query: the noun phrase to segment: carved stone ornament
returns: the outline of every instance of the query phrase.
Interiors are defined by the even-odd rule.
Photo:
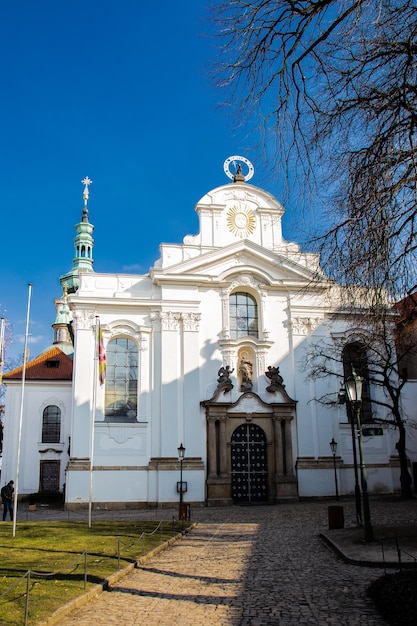
[[[199,322],[201,319],[201,313],[186,312],[181,314],[181,318],[183,325],[183,329],[186,331],[199,331]]]
[[[291,325],[293,334],[296,335],[302,335],[304,336],[309,334],[323,322],[323,319],[318,317],[304,317],[298,316],[293,318]]]
[[[257,281],[249,274],[239,274],[232,282],[228,290],[229,294],[236,288],[241,286],[244,287],[251,287],[258,292],[262,284]]]
[[[88,330],[92,328],[95,324],[95,314],[93,310],[79,309],[81,310],[76,310],[73,314],[73,319],[75,327],[75,330]]]
[[[108,428],[108,432],[107,434],[109,439],[113,440],[116,444],[126,444],[129,440],[133,439],[136,434],[134,430],[128,428],[120,427],[116,427],[111,424]]]
[[[61,419],[63,419],[66,413],[66,409],[65,405],[61,399],[60,399],[56,396],[49,396],[48,398],[44,399],[44,400],[39,407],[39,415],[42,419],[43,413],[44,411],[47,406],[56,406],[60,409],[61,413]]]
[[[143,337],[143,336],[141,333],[138,340],[138,348],[140,352],[144,352],[147,351],[148,347],[148,341],[147,337]]]
[[[279,367],[268,366],[268,370],[265,372],[265,376],[270,380],[270,385],[266,387],[266,391],[273,393],[279,390],[280,388],[285,387],[283,384],[283,379],[279,372]]]
[[[185,331],[199,331],[199,322],[201,319],[201,314],[192,312],[156,312],[151,315],[151,320],[157,330],[170,331],[178,331],[179,330],[181,322]]]
[[[157,329],[164,331],[174,331],[179,330],[179,323],[181,315],[180,313],[166,312],[158,312],[151,315],[151,319]]]
[[[250,208],[241,203],[242,204],[230,206],[227,215],[227,225],[230,232],[236,236],[242,238],[247,237],[256,229],[256,217]]]
[[[233,389],[233,385],[230,379],[230,375],[235,370],[228,365],[221,367],[218,372],[218,377],[217,381],[218,383],[217,390],[221,390],[225,393]]]
[[[153,326],[154,330],[159,331],[161,330],[161,322],[159,313],[151,313],[150,316],[150,320]]]
[[[253,366],[251,361],[249,359],[246,354],[242,354],[242,357],[239,363],[239,372],[241,379],[241,385],[240,390],[243,392],[251,391],[253,386],[252,377]]]

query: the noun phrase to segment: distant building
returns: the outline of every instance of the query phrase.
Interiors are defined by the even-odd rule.
[[[404,418],[407,422],[408,426],[407,431],[407,455],[412,465],[412,472],[415,491],[417,484],[417,431],[416,427],[417,423],[417,292],[411,294],[396,305],[399,312],[399,317],[396,324],[396,340],[397,354],[399,362],[399,370],[401,375],[405,382],[402,392],[402,407]]]
[[[41,491],[52,492],[62,491],[65,480],[65,470],[71,424],[72,400],[72,379],[73,359],[56,347],[52,347],[27,365],[25,381],[24,414],[21,443],[20,482],[20,493],[29,493]],[[4,448],[4,464],[2,472],[3,482],[15,473],[21,399],[22,367],[4,376],[7,389]]]
[[[276,502],[300,497],[333,496],[335,491],[333,456],[328,442],[337,440],[337,473],[340,494],[354,493],[353,448],[350,423],[344,405],[325,408],[313,400],[327,393],[337,398],[339,383],[333,378],[306,382],[305,347],[322,338],[332,339],[341,352],[357,348],[350,330],[352,323],[347,312],[337,314],[337,290],[320,271],[318,255],[302,253],[298,245],[283,240],[281,222],[285,209],[271,194],[248,183],[239,166],[230,182],[208,192],[196,205],[200,228],[197,236],[186,235],[181,245],[161,244],[161,256],[146,275],[104,274],[93,272],[93,227],[88,220],[88,186],[86,182],[82,221],[76,226],[75,255],[72,270],[60,278],[64,294],[57,302],[54,346],[28,365],[22,439],[20,494],[65,489],[66,508],[85,507],[89,501],[91,468],[93,506],[162,506],[178,502],[179,463],[176,449],[182,442],[186,450],[183,463],[184,501],[212,505],[237,503]],[[399,490],[399,471],[395,447],[396,433],[384,428],[382,436],[364,438],[370,492],[391,492]],[[13,477],[16,461],[20,369],[4,376],[7,387],[3,480]],[[106,379],[99,384],[96,329],[99,321],[107,360]],[[370,388],[371,396],[381,391]]]
[[[396,306],[399,313],[399,317],[397,321],[396,341],[398,357],[400,361],[400,369],[403,377],[408,381],[417,381],[417,292],[399,302]]]

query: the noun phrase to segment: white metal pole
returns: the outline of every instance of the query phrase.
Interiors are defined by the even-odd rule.
[[[20,458],[23,417],[24,391],[26,374],[26,363],[28,338],[30,311],[32,284],[28,283],[28,293],[27,310],[25,334],[23,363],[21,391],[20,408],[19,425],[17,451],[16,464],[15,480],[14,503],[13,507],[14,511],[13,516],[13,537],[15,537],[16,530],[17,508],[19,481]]]
[[[1,321],[0,330],[0,365],[2,365],[4,352],[4,347],[5,327],[5,319],[3,316],[0,321]]]
[[[2,317],[0,321],[0,385],[2,382],[4,366],[4,360],[5,348],[4,344],[5,338],[5,318]]]
[[[94,439],[95,418],[96,408],[97,387],[98,369],[99,327],[99,319],[97,315],[96,317],[94,351],[93,383],[93,385],[91,419],[90,440],[90,473],[89,496],[89,507],[88,524],[91,528],[92,518],[92,509],[93,489],[93,485]]]

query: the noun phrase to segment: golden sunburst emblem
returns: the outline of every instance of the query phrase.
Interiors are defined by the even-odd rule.
[[[242,238],[248,236],[255,230],[256,222],[255,216],[251,210],[242,207],[232,206],[227,213],[227,224],[229,229],[233,234]]]

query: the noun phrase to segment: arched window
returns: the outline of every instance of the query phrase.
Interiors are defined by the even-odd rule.
[[[117,338],[110,341],[107,346],[106,355],[105,404],[105,421],[128,422],[136,421],[137,413],[138,361],[138,351],[135,342],[129,339],[123,338]]]
[[[258,337],[258,316],[256,300],[250,295],[244,292],[236,292],[230,295],[229,304],[230,328],[230,335],[232,339],[236,339],[249,336]]]
[[[363,423],[372,421],[372,415],[370,397],[369,372],[368,367],[366,349],[365,345],[358,341],[347,344],[343,350],[343,358],[344,378],[345,380],[352,375],[352,368],[363,378],[362,389],[361,422]],[[346,408],[349,421],[352,419],[352,414],[350,402],[346,402]]]
[[[45,408],[43,412],[42,431],[42,443],[60,443],[61,418],[61,411],[59,407],[55,405],[50,405]]]

